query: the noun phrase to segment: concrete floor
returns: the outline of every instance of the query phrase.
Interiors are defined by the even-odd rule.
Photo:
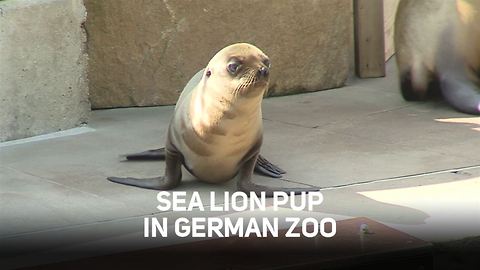
[[[353,80],[344,88],[307,94],[266,99],[263,105],[265,134],[262,154],[288,172],[283,179],[271,179],[256,175],[255,181],[268,185],[291,186],[311,185],[323,187],[324,203],[312,213],[295,213],[301,215],[327,216],[342,219],[349,217],[368,217],[427,241],[443,242],[480,234],[480,157],[476,148],[480,143],[480,122],[478,118],[456,112],[442,102],[407,103],[400,96],[394,63],[389,63],[386,78]],[[94,111],[88,128],[78,128],[79,134],[25,142],[0,144],[0,251],[0,265],[7,267],[49,261],[49,254],[65,253],[65,258],[97,254],[102,247],[108,247],[109,252],[129,250],[192,240],[171,238],[161,241],[143,241],[143,216],[251,216],[259,213],[168,212],[158,213],[155,192],[111,183],[106,180],[106,176],[156,176],[163,173],[164,162],[122,162],[119,155],[162,146],[167,125],[173,111],[173,106],[160,107],[119,109]],[[184,183],[175,190],[200,191],[202,199],[208,197],[209,191],[235,191],[234,181],[217,187],[196,181],[190,175],[184,173]],[[79,254],[74,251],[91,247],[92,254]],[[279,215],[292,214],[290,209],[283,209]],[[129,242],[128,248],[118,244]]]

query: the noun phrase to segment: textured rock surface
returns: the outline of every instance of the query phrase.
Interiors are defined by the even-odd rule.
[[[0,141],[22,138],[69,128],[76,126],[86,121],[90,110],[90,105],[88,99],[88,85],[86,77],[87,56],[84,49],[85,41],[85,34],[82,28],[86,16],[85,9],[81,0],[17,0],[13,1],[0,1]]]
[[[271,94],[278,95],[306,91],[313,91],[342,86],[348,75],[351,48],[352,18],[351,0],[287,0],[281,1],[269,0],[265,1],[245,0],[240,1],[228,0],[135,1],[121,0],[84,0],[88,11],[87,29],[88,33],[90,94],[93,108],[171,104],[175,102],[181,89],[195,72],[206,65],[208,61],[218,50],[231,43],[242,42],[253,43],[263,50],[272,60]]]

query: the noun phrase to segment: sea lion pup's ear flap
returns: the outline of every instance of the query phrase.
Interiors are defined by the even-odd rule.
[[[264,98],[269,96],[269,95],[271,91],[270,88],[271,90],[270,86],[268,87],[267,88],[265,91],[263,96]]]

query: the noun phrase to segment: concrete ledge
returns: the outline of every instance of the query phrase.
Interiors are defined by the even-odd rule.
[[[82,0],[7,0],[0,3],[0,141],[12,140],[61,130],[74,127],[87,121],[90,108],[88,97],[88,86],[86,74],[87,57],[84,48],[86,37],[82,26],[86,18],[86,13]]]
[[[93,108],[162,105],[175,103],[180,91],[192,75],[207,64],[210,58],[219,50],[227,45],[238,42],[248,42],[256,45],[270,56],[272,63],[271,94],[278,95],[319,90],[338,87],[343,85],[348,75],[352,42],[353,13],[351,0],[286,0],[282,1],[270,0],[260,1],[250,0],[140,1],[118,0],[85,0],[88,13],[87,27],[88,33],[90,94]]]

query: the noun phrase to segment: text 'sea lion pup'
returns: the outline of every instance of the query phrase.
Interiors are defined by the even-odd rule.
[[[144,179],[109,177],[110,181],[118,183],[150,189],[167,190],[177,187],[181,181],[181,164],[199,180],[211,183],[223,183],[237,176],[238,180],[237,184],[238,190],[248,193],[252,191],[258,194],[265,191],[267,196],[272,196],[274,191],[293,192],[300,193],[319,189],[285,188],[275,188],[253,184],[252,177],[255,167],[261,172],[274,177],[279,177],[284,172],[264,159],[258,159],[263,136],[261,102],[264,95],[268,88],[270,60],[261,50],[250,44],[241,43],[228,46],[220,51],[211,59],[206,68],[195,75],[189,82],[181,94],[175,108],[174,114],[168,129],[165,149],[158,149],[128,156],[131,159],[165,158],[166,162],[165,176]]]
[[[403,0],[399,3],[395,23],[395,46],[397,54],[397,61],[403,97],[407,100],[423,100],[439,91],[447,102],[458,111],[471,114],[480,114],[480,0]]]

